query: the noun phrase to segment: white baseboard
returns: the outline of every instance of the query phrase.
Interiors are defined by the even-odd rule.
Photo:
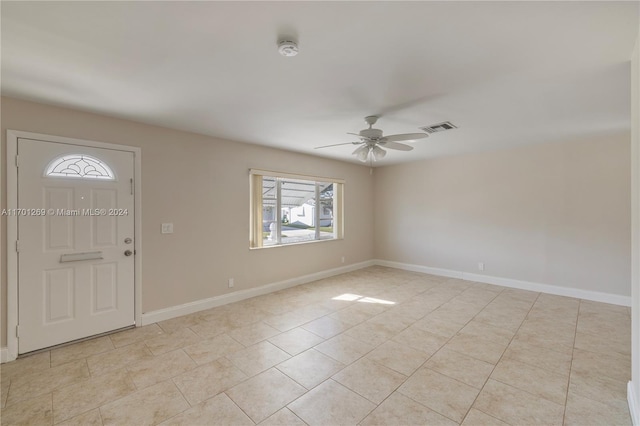
[[[5,363],[11,361],[9,354],[9,351],[7,347],[4,347],[0,348],[0,363]]]
[[[463,279],[463,273],[457,271],[431,267],[419,265],[409,264],[398,262],[377,259],[373,261],[375,265],[388,267],[410,271],[446,277],[453,278]]]
[[[633,426],[640,426],[640,402],[638,399],[639,395],[635,395],[634,387],[632,381],[629,381],[627,388],[627,396],[628,404],[632,422]]]
[[[373,260],[358,263],[319,272],[265,285],[259,287],[238,291],[231,293],[166,308],[154,311],[143,313],[141,317],[141,325],[146,325],[208,309],[262,295],[329,277],[375,265]]]
[[[618,305],[625,306],[631,306],[631,297],[594,291],[571,288],[519,280],[464,272],[403,263],[384,260],[374,260],[374,264],[399,269],[465,280],[485,283],[507,287],[576,298]]]

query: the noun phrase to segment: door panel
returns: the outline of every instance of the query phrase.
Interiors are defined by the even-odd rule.
[[[45,324],[49,324],[65,320],[69,320],[73,319],[74,282],[74,274],[71,268],[44,271],[44,282],[45,310],[44,314]]]
[[[73,222],[72,217],[60,215],[59,216],[51,215],[46,217],[45,232],[45,249],[50,251],[64,249],[71,250],[74,248],[73,237]],[[45,200],[44,207],[48,210],[53,208],[56,212],[60,209],[67,210],[73,210],[74,193],[73,188],[43,188]]]
[[[92,277],[93,291],[93,305],[92,314],[113,310],[117,310],[117,300],[116,296],[117,292],[117,263],[110,263],[108,264],[101,264],[93,265]]]
[[[91,216],[91,221],[92,237],[91,244],[92,248],[111,247],[116,246],[117,228],[117,216]],[[93,211],[102,210],[112,210],[117,209],[117,191],[110,189],[93,189],[91,193],[92,207]]]
[[[134,250],[134,242],[125,243],[126,239],[134,237],[134,196],[131,190],[134,167],[133,153],[129,152],[20,138],[18,142],[18,153],[20,160],[18,171],[18,209],[44,209],[45,215],[23,215],[18,217],[18,280],[19,354],[128,326],[135,324],[134,301],[134,256],[125,256],[125,250]],[[61,165],[49,176],[46,172],[57,158]],[[96,173],[96,165],[111,168],[107,173]]]

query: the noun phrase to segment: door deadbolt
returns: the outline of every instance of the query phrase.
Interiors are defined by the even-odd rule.
[[[128,237],[126,239],[125,237],[124,243],[126,244],[130,244],[132,243],[132,239]]]
[[[130,256],[134,253],[131,250],[127,250],[124,252],[125,256]]]

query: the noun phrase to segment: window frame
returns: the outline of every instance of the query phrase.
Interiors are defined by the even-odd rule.
[[[249,245],[250,249],[257,249],[279,247],[328,241],[342,240],[344,236],[344,179],[286,173],[259,169],[250,169],[250,232]],[[282,194],[281,183],[283,179],[292,179],[313,182],[315,186],[315,193],[316,207],[314,211],[314,224],[315,234],[313,240],[309,240],[285,243],[282,242]],[[264,245],[263,226],[263,177],[273,178],[276,182],[275,229],[277,238],[275,244]],[[320,183],[333,183],[333,238],[320,239],[320,211],[321,205],[320,200]]]

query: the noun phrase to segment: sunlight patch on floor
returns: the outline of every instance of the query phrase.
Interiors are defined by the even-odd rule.
[[[375,303],[379,304],[392,305],[396,303],[396,302],[380,299],[369,297],[362,296],[354,294],[346,293],[339,296],[332,298],[332,300],[350,301],[354,301],[366,303]]]

